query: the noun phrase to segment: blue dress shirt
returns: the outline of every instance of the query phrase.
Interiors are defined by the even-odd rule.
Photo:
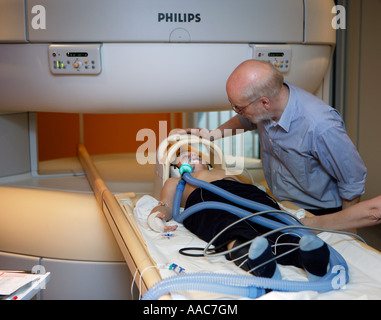
[[[306,209],[334,208],[342,206],[342,199],[351,200],[365,192],[366,168],[356,148],[346,133],[344,123],[338,112],[313,95],[296,86],[286,82],[290,93],[288,103],[279,121],[263,121],[256,126],[243,116],[239,114],[240,123],[247,129],[252,130],[257,128],[259,134],[263,167],[267,183],[274,196],[280,201],[289,200]]]

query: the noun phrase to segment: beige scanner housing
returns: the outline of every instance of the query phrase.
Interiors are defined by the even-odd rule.
[[[91,113],[124,113],[183,112],[186,126],[197,126],[192,121],[192,112],[230,109],[230,105],[225,92],[226,79],[238,64],[248,59],[264,59],[270,61],[283,72],[286,79],[327,101],[330,94],[330,70],[336,31],[332,26],[334,0],[328,0],[106,0],[0,0],[0,263],[2,269],[28,269],[37,264],[42,265],[51,273],[51,280],[41,294],[41,299],[129,299],[132,279],[136,271],[138,280],[142,272],[151,262],[144,248],[123,214],[109,215],[109,209],[117,206],[110,193],[105,192],[97,174],[90,174],[95,182],[90,185],[78,159],[59,159],[50,163],[52,167],[69,167],[69,174],[43,176],[39,173],[44,164],[38,162],[37,143],[36,112]],[[163,180],[168,174],[163,166],[139,172],[134,153],[123,158],[113,155],[94,158],[94,162],[113,193],[132,192],[147,194],[154,193],[155,176]],[[144,272],[143,281],[147,287],[158,279],[154,269]],[[106,181],[110,171],[119,170],[125,181]],[[80,147],[82,163],[88,163],[86,152]],[[99,191],[95,198],[93,192],[95,187]],[[153,275],[150,282],[144,277]]]

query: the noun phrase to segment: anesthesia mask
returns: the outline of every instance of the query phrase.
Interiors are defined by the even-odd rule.
[[[199,153],[191,151],[182,151],[176,158],[176,159],[171,165],[171,172],[170,176],[173,177],[178,177],[182,176],[185,172],[192,172],[194,169],[194,165],[196,164],[200,164],[202,163],[202,159]],[[206,162],[206,166],[211,167],[211,165],[207,163]],[[183,167],[183,169],[179,168]]]

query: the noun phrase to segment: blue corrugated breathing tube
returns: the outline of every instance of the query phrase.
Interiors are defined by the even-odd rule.
[[[310,290],[320,292],[324,292],[342,288],[348,281],[348,267],[344,258],[334,249],[328,245],[330,253],[329,268],[326,275],[315,281],[294,281],[257,277],[250,275],[239,275],[208,273],[198,273],[182,274],[164,279],[153,286],[142,297],[146,300],[154,300],[165,294],[185,290],[192,290],[203,291],[254,298],[262,296],[266,289],[281,291],[293,292]],[[228,204],[211,201],[203,202],[189,207],[180,214],[180,203],[183,191],[186,183],[205,189],[227,199],[232,202],[259,212],[248,219],[255,223],[274,230],[273,232],[286,232],[291,231],[301,236],[313,233],[286,213],[282,214],[274,213],[274,208],[235,195],[210,183],[195,178],[190,175],[191,169],[190,165],[181,168],[182,179],[178,183],[173,206],[173,217],[175,221],[182,223],[188,217],[196,212],[206,209],[220,209],[231,212],[242,218],[253,214],[249,211]],[[276,216],[281,222],[274,221],[261,216],[261,212]]]

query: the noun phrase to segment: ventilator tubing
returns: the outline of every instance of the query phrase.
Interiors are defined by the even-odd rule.
[[[341,266],[334,269],[331,268],[327,275],[318,281],[309,282],[305,281],[276,280],[276,279],[239,275],[212,273],[200,273],[182,274],[164,279],[149,288],[142,298],[144,300],[155,300],[166,294],[181,291],[207,291],[232,296],[236,296],[247,297],[253,299],[257,298],[265,294],[267,289],[286,292],[311,291],[323,292],[341,288],[347,281],[345,266]]]
[[[180,214],[180,204],[183,190],[186,182],[214,193],[232,202],[259,212],[264,211],[274,211],[274,208],[257,202],[240,197],[210,183],[194,178],[187,172],[183,174],[183,179],[180,180],[177,186],[173,209],[173,217],[175,221],[181,223],[192,214],[203,209],[217,208],[222,206],[233,211],[233,213],[242,217],[252,213],[233,206],[225,204],[221,204],[218,202],[205,202],[197,204],[185,210]],[[248,219],[263,226],[273,229],[286,226],[285,225],[260,216],[256,216]],[[280,220],[288,225],[294,225],[296,221],[287,215],[281,215],[277,214],[276,217]],[[303,230],[299,235],[305,235],[307,231]],[[272,212],[267,214],[275,216]]]
[[[334,249],[328,245],[330,253],[329,268],[327,274],[317,281],[296,281],[282,280],[242,275],[221,274],[211,273],[202,273],[184,274],[164,279],[150,288],[142,298],[146,300],[152,300],[157,299],[163,295],[169,293],[184,290],[200,290],[222,294],[242,296],[250,298],[256,298],[265,294],[265,289],[294,292],[308,290],[322,292],[329,291],[343,287],[348,282],[348,267],[343,257]],[[270,210],[274,211],[274,208],[234,195],[227,191],[207,182],[192,177],[189,173],[185,172],[178,184],[175,196],[173,208],[173,217],[178,222],[182,222],[188,217],[194,213],[204,209],[209,209],[213,208],[228,211],[241,217],[244,217],[252,213],[243,209],[228,204],[210,201],[197,204],[185,210],[180,215],[180,203],[182,195],[186,182],[212,192],[231,201],[231,202],[259,211],[266,211]],[[285,223],[283,223],[267,219],[258,215],[248,219],[267,228],[274,229],[283,228],[280,232],[286,232],[284,227],[289,226],[295,226],[295,220],[285,214],[277,214],[277,218]],[[293,233],[297,233],[300,237],[311,232],[303,229],[300,230],[293,229]]]

